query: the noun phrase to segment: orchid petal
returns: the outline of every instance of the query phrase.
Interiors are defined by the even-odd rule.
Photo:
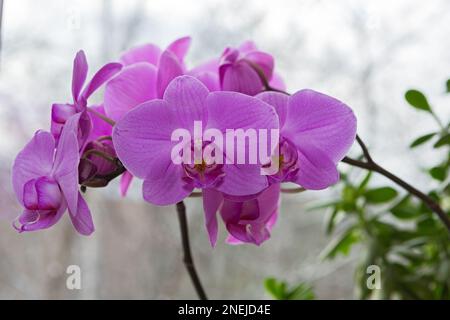
[[[208,234],[211,246],[214,247],[216,246],[218,235],[218,228],[217,215],[216,215],[220,208],[223,202],[223,197],[221,193],[213,189],[203,189],[202,193],[203,195],[203,205],[205,216],[205,224]]]
[[[124,53],[120,58],[120,60],[125,66],[141,62],[151,63],[153,66],[157,66],[161,53],[161,49],[157,46],[153,44],[146,44],[131,49]]]
[[[98,88],[115,75],[122,69],[122,65],[119,63],[108,63],[101,68],[93,77],[91,81],[87,84],[83,91],[81,95],[83,99],[87,100]]]
[[[120,182],[120,193],[122,197],[125,197],[132,181],[133,180],[133,176],[130,172],[126,171],[121,175]]]
[[[206,110],[206,99],[209,93],[207,88],[198,80],[190,76],[180,76],[171,81],[164,94],[164,100],[168,103],[171,110],[178,118],[179,122],[183,128],[193,131],[194,121],[201,121],[205,124],[207,111]]]
[[[138,63],[125,68],[114,78],[107,83],[104,98],[104,105],[106,113],[109,117],[116,121],[122,118],[127,112],[143,102],[156,98],[156,69],[153,65],[146,63]]]
[[[72,84],[72,94],[74,102],[78,100],[80,93],[86,79],[88,70],[88,66],[86,58],[84,51],[80,50],[76,54],[73,65]]]
[[[289,96],[285,94],[277,92],[269,91],[265,92],[263,92],[255,96],[256,98],[260,99],[265,102],[274,107],[279,118],[280,126],[280,128],[282,128],[285,122],[286,118],[289,98]]]
[[[168,85],[174,78],[183,74],[183,69],[181,64],[176,55],[169,50],[165,50],[161,55],[159,64],[158,68],[156,84],[157,96],[159,98],[163,97],[165,90]]]
[[[303,143],[310,143],[318,148],[337,164],[345,155],[355,140],[356,132],[356,119],[351,109],[343,103],[338,100],[326,95],[310,90],[302,90],[291,96],[288,106],[288,111],[285,124],[280,133],[293,142],[298,148],[302,147]]]
[[[140,178],[145,178],[151,170],[161,170],[161,168],[166,168],[171,161],[171,150],[175,142],[170,141],[173,130],[181,127],[178,120],[170,109],[168,103],[162,100],[153,100],[142,104],[129,112],[120,120],[116,124],[113,130],[113,141],[116,152],[119,158],[127,169],[134,175]]]
[[[69,215],[71,219],[72,223],[74,227],[80,234],[85,235],[89,235],[93,233],[95,229],[92,219],[91,213],[86,202],[79,191],[77,197],[78,202],[77,207],[77,212],[72,212],[69,208]]]
[[[189,49],[191,42],[191,37],[187,36],[176,40],[169,45],[167,49],[168,50],[169,50],[173,53],[178,57],[179,61],[183,61]]]
[[[23,193],[24,185],[30,180],[49,175],[52,169],[55,145],[55,141],[53,137],[49,132],[41,131],[37,131],[32,139],[22,150],[17,156],[12,167],[12,180],[14,191],[19,202],[23,204]]]

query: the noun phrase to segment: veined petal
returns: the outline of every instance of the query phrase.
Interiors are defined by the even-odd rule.
[[[191,182],[187,182],[183,180],[184,170],[182,166],[173,164],[169,159],[169,163],[165,170],[151,170],[145,179],[143,185],[143,194],[144,200],[153,204],[162,206],[174,204],[184,199],[191,193],[194,188]]]
[[[280,133],[293,142],[300,149],[305,142],[313,145],[319,149],[336,163],[342,159],[348,151],[355,139],[356,133],[356,119],[351,109],[343,103],[338,100],[326,95],[310,90],[302,90],[290,97],[287,115],[285,124]]]
[[[217,242],[218,232],[218,228],[217,213],[220,209],[220,208],[223,203],[223,197],[221,193],[213,189],[202,189],[203,199],[203,205],[205,216],[205,224],[208,234],[210,242],[212,247],[216,247],[215,246]]]
[[[139,46],[135,47],[127,51],[120,57],[120,61],[125,65],[129,65],[141,62],[151,63],[153,66],[157,66],[161,53],[161,49],[157,46],[153,44],[146,44]]]
[[[69,215],[71,219],[72,223],[74,227],[80,234],[85,235],[89,235],[93,233],[95,229],[92,219],[91,213],[87,204],[82,195],[78,191],[78,197],[77,212],[73,212],[69,210]]]
[[[175,54],[168,50],[165,50],[161,55],[158,67],[157,78],[156,82],[157,96],[159,98],[163,97],[165,91],[167,86],[174,78],[183,74],[183,68],[180,62]]]
[[[138,63],[125,68],[114,78],[107,83],[104,96],[104,106],[106,114],[111,118],[116,121],[120,119],[130,110],[142,103],[156,98],[156,68],[152,65],[148,63]]]
[[[73,64],[72,85],[72,89],[73,101],[77,101],[87,76],[88,66],[85,54],[83,50],[79,50],[76,55]]]
[[[289,96],[285,94],[278,92],[271,91],[267,91],[261,93],[256,96],[255,97],[262,100],[263,101],[274,107],[278,115],[280,124],[280,128],[282,128],[284,124],[286,119]]]
[[[216,189],[232,196],[244,196],[258,193],[259,192],[268,187],[267,177],[261,174],[259,165],[243,164],[226,164],[223,168],[225,175],[221,184]]]
[[[18,201],[23,204],[23,193],[24,185],[30,180],[49,175],[52,169],[55,146],[55,141],[53,137],[49,132],[41,131],[37,131],[31,141],[20,151],[15,160],[12,169],[12,183]]]
[[[299,170],[297,176],[293,178],[292,182],[294,182],[305,188],[305,189],[316,190],[324,189],[336,183],[339,179],[339,173],[334,162],[328,156],[325,152],[311,144],[304,143],[299,151],[298,158]]]
[[[271,87],[272,88],[284,91],[286,90],[286,86],[284,81],[280,75],[276,72],[274,72],[271,79],[270,78],[269,84]]]
[[[191,42],[191,37],[188,36],[177,39],[169,45],[167,49],[169,50],[177,56],[180,62],[183,61],[189,49]]]
[[[169,107],[168,103],[162,100],[153,100],[142,104],[129,112],[120,120],[116,124],[113,130],[113,141],[116,152],[119,158],[127,169],[134,175],[141,178],[145,178],[150,171],[166,167],[171,162],[171,152],[172,148],[176,142],[171,141],[172,132],[180,126],[178,119]]]
[[[193,131],[194,121],[201,121],[205,123],[207,116],[206,101],[209,91],[200,81],[190,76],[180,76],[171,81],[164,94],[164,100],[168,103],[171,110],[178,118],[178,123],[191,132]]]
[[[274,66],[274,59],[271,55],[264,52],[258,51],[254,51],[247,54],[246,54],[244,58],[242,59],[250,61],[252,64],[261,69],[262,73],[263,72],[266,79],[268,81],[272,78]]]
[[[260,77],[256,71],[250,66],[250,64],[244,61],[241,61],[236,63],[223,65],[221,66],[219,71],[221,83],[222,90],[227,91],[233,91],[242,93],[248,95],[255,95],[263,90],[263,84]]]
[[[34,211],[24,210],[23,214],[18,218],[18,222],[22,225],[18,226],[14,225],[15,228],[20,232],[41,230],[46,229],[52,226],[58,222],[61,218],[67,208],[66,204],[64,203],[55,211]]]
[[[87,140],[88,142],[96,139],[102,136],[110,136],[112,133],[112,125],[108,123],[104,120],[94,113],[89,113],[92,125],[92,130],[91,130],[89,138]],[[103,105],[96,105],[98,106],[94,106],[88,107],[91,109],[102,115],[106,115]]]
[[[115,75],[122,69],[122,64],[118,63],[108,63],[101,68],[93,77],[91,81],[87,84],[83,91],[82,95],[81,95],[83,99],[87,100],[98,88]]]
[[[267,129],[267,130],[279,128],[279,120],[275,110],[273,107],[257,98],[234,92],[211,92],[207,98],[207,106],[208,114],[207,127],[219,129],[221,132],[225,133],[227,129]]]
[[[125,197],[132,181],[133,180],[133,176],[130,172],[126,171],[121,175],[120,182],[120,193],[122,197]]]
[[[68,207],[71,212],[76,213],[77,211],[78,195],[78,175],[79,153],[79,147],[77,135],[79,128],[79,122],[83,113],[78,113],[70,118],[66,123],[63,129],[58,145],[55,157],[55,160],[53,168],[53,175],[58,183],[67,202]]]

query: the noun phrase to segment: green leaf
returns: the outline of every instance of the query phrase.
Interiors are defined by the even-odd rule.
[[[381,188],[372,189],[368,190],[364,195],[366,199],[367,202],[373,204],[378,204],[387,202],[393,199],[397,196],[398,192],[394,189],[391,187],[379,187]]]
[[[327,235],[332,234],[330,233],[334,230],[335,224],[335,220],[339,212],[339,208],[337,207],[335,207],[329,216],[326,226],[326,233]]]
[[[267,292],[272,295],[274,299],[282,300],[286,299],[286,283],[278,280],[274,278],[268,278],[264,281],[264,285]]]
[[[445,145],[450,145],[450,134],[447,134],[443,136],[434,144],[434,148],[438,148]]]
[[[291,290],[290,291],[287,296],[287,300],[314,300],[315,296],[312,287],[305,283],[300,283],[298,286]]]
[[[441,182],[445,180],[447,175],[447,171],[445,167],[437,166],[438,167],[434,167],[429,170],[429,174],[435,179]]]
[[[409,104],[417,109],[426,111],[432,113],[432,111],[427,99],[424,95],[424,94],[417,90],[408,90],[405,94],[405,98],[406,100]]]
[[[450,93],[450,79],[448,79],[446,83],[446,92],[449,93]]]
[[[390,209],[390,212],[396,217],[400,219],[411,219],[415,218],[421,214],[420,208],[419,208],[412,203],[409,195],[403,198],[403,199]]]
[[[344,255],[348,255],[353,244],[357,243],[360,239],[359,234],[355,228],[350,228],[339,236],[333,239],[329,244],[324,250],[321,255],[322,259],[331,259],[335,257],[340,253]]]
[[[358,187],[358,192],[363,192],[368,184],[370,180],[372,175],[372,171],[369,171],[364,178]]]
[[[428,141],[436,135],[436,133],[430,133],[417,138],[410,144],[410,148],[414,148]]]

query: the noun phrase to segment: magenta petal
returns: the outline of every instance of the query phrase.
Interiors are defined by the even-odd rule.
[[[217,190],[232,196],[244,196],[260,192],[268,186],[268,182],[266,176],[262,175],[261,174],[259,165],[242,164],[228,164],[223,167],[225,174],[222,184],[217,187]]]
[[[280,124],[280,128],[282,128],[285,122],[286,117],[289,98],[289,96],[285,94],[279,92],[275,92],[267,91],[268,92],[263,92],[254,97],[260,99],[265,102],[274,107],[278,115]]]
[[[168,103],[171,110],[177,116],[182,127],[188,129],[192,132],[194,124],[194,121],[203,121],[204,124],[206,120],[206,98],[208,95],[208,89],[198,80],[190,76],[180,76],[171,81],[164,94],[164,100]]]
[[[88,142],[96,139],[103,136],[110,136],[112,133],[112,125],[108,123],[104,120],[94,113],[89,113],[92,125],[92,129],[90,133],[89,137],[87,140]],[[88,107],[91,109],[102,115],[106,115],[103,105],[97,105],[99,106],[94,106]]]
[[[217,128],[225,133],[227,129],[269,129],[267,130],[279,128],[279,120],[274,108],[268,104],[256,98],[235,92],[211,92],[207,98],[208,122],[207,128]]]
[[[224,65],[220,67],[221,82],[222,90],[227,91],[231,91],[240,92],[249,95],[255,95],[263,90],[263,84],[260,77],[256,71],[245,61],[241,61],[234,64],[228,65]]]
[[[53,180],[47,177],[42,177],[37,179],[35,185],[37,196],[39,208],[41,210],[55,210],[59,208],[62,204],[63,199],[62,196],[61,191],[56,181]]]
[[[146,45],[139,46],[131,49],[126,52],[120,57],[120,61],[125,65],[129,65],[141,62],[146,62],[152,64],[153,66],[157,66],[161,53],[161,49],[157,46],[153,44],[144,44]]]
[[[256,51],[257,50],[257,46],[256,45],[253,41],[249,40],[245,41],[238,47],[238,48],[241,53],[246,54],[252,51]]]
[[[125,171],[122,175],[120,179],[120,193],[122,197],[125,197],[132,181],[133,177],[133,175],[127,171]]]
[[[78,232],[83,235],[89,235],[93,233],[95,229],[92,218],[91,213],[86,202],[78,191],[78,198],[77,211],[75,214],[69,210],[69,215],[71,219],[73,225]]]
[[[178,57],[179,61],[183,61],[189,49],[191,41],[191,37],[187,36],[176,40],[169,45],[167,49],[171,51],[173,53]]]
[[[356,119],[351,109],[343,103],[338,100],[326,95],[310,90],[302,90],[290,97],[286,121],[284,126],[281,131],[281,134],[293,142],[300,149],[304,142],[311,144],[318,148],[336,163],[342,159],[348,151],[355,139],[356,133]]]
[[[208,89],[211,92],[220,90],[220,85],[219,78],[217,73],[207,72],[200,72],[196,74],[192,74],[192,75],[203,83]]]
[[[119,63],[108,63],[101,68],[93,77],[91,81],[87,84],[82,94],[82,98],[86,100],[102,85],[111,78],[115,75],[122,69],[122,65]]]
[[[37,210],[38,208],[38,196],[35,185],[36,181],[36,179],[32,179],[27,182],[23,187],[23,204],[26,209],[33,210]]]
[[[37,131],[31,141],[20,151],[15,160],[12,169],[12,180],[14,191],[19,202],[23,204],[23,189],[25,184],[30,180],[49,175],[52,169],[55,145],[55,141],[53,137],[49,132],[41,131]]]
[[[153,100],[140,105],[129,112],[120,120],[116,124],[113,131],[113,142],[117,155],[124,165],[133,175],[144,179],[150,171],[154,170],[158,171],[172,163],[171,158],[171,151],[174,144],[170,139],[173,131],[180,127],[178,120],[170,109],[168,103],[162,100]]]
[[[286,86],[284,81],[281,77],[277,72],[274,72],[270,81],[269,82],[270,87],[276,89],[283,91],[287,90],[286,89]]]
[[[127,67],[122,70],[121,73],[107,83],[104,96],[104,107],[107,115],[114,120],[117,121],[123,117],[129,110],[144,102],[156,98],[156,69],[153,65],[146,63],[139,63]]]
[[[191,193],[194,188],[190,182],[185,182],[182,178],[184,175],[184,168],[180,165],[175,165],[169,161],[169,165],[163,170],[155,171],[157,170],[151,171],[144,181],[143,186],[143,196],[146,201],[156,205],[169,205],[174,204],[184,199]]]
[[[303,144],[301,149],[299,150],[298,159],[299,171],[296,177],[292,181],[307,189],[316,190],[324,189],[336,183],[339,179],[339,173],[334,162],[320,149],[310,144]]]
[[[52,122],[63,124],[67,121],[67,119],[74,115],[77,111],[74,105],[72,104],[53,104],[51,114]]]
[[[77,101],[81,90],[85,82],[88,70],[88,66],[86,58],[84,51],[80,50],[76,54],[73,65],[72,84],[72,89],[73,101]]]
[[[194,76],[195,75],[199,73],[208,72],[215,73],[213,74],[218,74],[219,70],[219,59],[211,59],[197,66],[189,71],[189,74]]]
[[[218,235],[218,230],[217,213],[221,206],[223,202],[223,197],[221,193],[215,190],[211,189],[202,189],[203,197],[203,205],[205,216],[205,223],[211,245],[213,247],[215,247],[217,241]]]
[[[274,61],[273,57],[269,54],[259,51],[254,51],[245,55],[244,60],[248,60],[249,61],[254,65],[261,69],[267,81],[269,81],[272,77],[274,66]]]
[[[25,210],[23,214],[19,217],[18,221],[23,225],[15,228],[19,230],[19,232],[40,230],[49,228],[58,222],[68,207],[64,203],[55,211],[31,211]]]
[[[79,113],[70,118],[65,125],[61,135],[55,157],[55,160],[53,168],[53,175],[59,184],[62,191],[67,202],[68,207],[71,212],[77,212],[78,194],[78,175],[79,153],[79,149],[78,140],[76,135],[79,128],[79,123],[82,113]]]
[[[170,51],[166,50],[161,55],[159,64],[158,68],[156,84],[157,92],[157,97],[162,98],[166,89],[168,85],[174,78],[183,74],[183,69],[181,64],[176,55]]]

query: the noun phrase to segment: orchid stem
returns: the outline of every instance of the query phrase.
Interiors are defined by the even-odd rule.
[[[190,247],[187,218],[186,215],[186,209],[185,205],[183,201],[176,203],[176,207],[180,226],[182,245],[184,254],[183,261],[188,272],[195,289],[200,300],[208,300],[207,296],[204,290],[201,282],[196,270],[193,259]]]
[[[112,126],[116,125],[115,124],[115,121],[102,114],[91,108],[87,108],[88,111],[94,114],[98,117]]]
[[[444,211],[436,201],[426,194],[422,192],[408,183],[379,165],[373,160],[369,152],[367,147],[360,137],[356,135],[356,139],[361,148],[363,152],[364,157],[366,161],[362,161],[346,157],[341,161],[353,166],[372,171],[376,172],[382,175],[395,183],[400,186],[413,195],[419,199],[431,210],[436,213],[439,218],[450,232],[450,219],[446,212]]]

